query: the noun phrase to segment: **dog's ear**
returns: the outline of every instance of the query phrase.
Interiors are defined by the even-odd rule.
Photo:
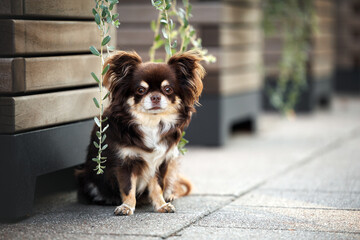
[[[176,76],[181,85],[184,89],[185,101],[189,101],[188,103],[191,105],[198,103],[199,98],[201,94],[203,87],[202,79],[203,79],[205,75],[205,71],[200,62],[202,58],[197,51],[189,51],[184,53],[179,53],[173,56],[169,59],[168,64],[170,66],[175,70]]]
[[[104,69],[108,64],[110,65],[109,69],[105,75],[103,80],[103,84],[110,92],[120,83],[132,76],[133,72],[142,61],[141,57],[135,52],[118,51],[113,55],[107,59],[104,65]]]

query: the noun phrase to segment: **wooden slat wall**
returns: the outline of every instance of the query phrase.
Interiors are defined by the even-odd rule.
[[[94,88],[89,88],[85,89],[64,91],[32,95],[24,96],[4,97],[0,97],[0,133],[10,133],[51,126],[57,124],[80,120],[87,119],[98,114],[98,109],[93,106],[92,99],[98,92],[98,87]]]
[[[98,113],[98,109],[92,104],[92,99],[98,91],[96,85],[89,72],[100,73],[100,59],[92,55],[89,50],[90,45],[100,46],[99,31],[94,23],[91,11],[94,4],[93,0],[79,0],[75,1],[69,0],[50,1],[40,0],[35,1],[29,0],[5,0],[0,2],[0,32],[1,36],[0,41],[0,133],[8,134],[32,130],[75,121],[91,118]],[[111,28],[112,43],[116,42],[115,30]]]
[[[316,32],[312,39],[312,44],[310,56],[310,64],[309,73],[312,78],[316,80],[319,80],[331,77],[333,75],[335,63],[335,37],[334,33],[335,23],[335,4],[333,0],[314,0],[317,23]],[[264,63],[265,61],[265,75],[268,77],[276,77],[278,73],[278,66],[281,56],[282,47],[281,30],[274,36],[270,37],[266,37],[265,42]]]
[[[58,0],[54,1],[44,0],[2,0],[0,3],[0,16],[6,16],[11,17],[15,16],[20,17],[52,18],[60,18],[83,19],[92,19],[93,17],[91,10],[93,8],[94,2],[93,0]]]
[[[99,64],[99,59],[92,55],[70,55],[72,56],[48,57],[39,57],[31,58],[27,57],[7,58],[0,58],[0,70],[3,74],[6,73],[2,78],[1,76],[0,92],[5,93],[32,92],[47,89],[52,89],[68,87],[93,85],[94,83],[88,71],[93,71],[98,74],[100,73]]]
[[[9,56],[49,54],[70,53],[85,53],[89,51],[89,46],[92,45],[98,46],[99,39],[98,34],[98,28],[94,22],[74,21],[62,21],[24,20],[6,19],[4,20],[0,20],[0,33],[2,37],[0,39],[0,56]],[[111,36],[115,35],[113,30]]]
[[[190,21],[196,28],[199,35],[202,39],[203,46],[208,49],[210,53],[217,57],[217,62],[213,64],[204,64],[208,73],[204,80],[204,92],[210,94],[231,95],[251,91],[257,91],[262,85],[261,67],[262,63],[262,42],[261,19],[262,15],[259,1],[241,0],[239,1],[192,1],[193,9],[193,17]],[[118,9],[121,18],[122,26],[118,31],[118,48],[128,50],[136,50],[142,57],[144,61],[148,60],[148,52],[153,40],[153,33],[150,28],[150,21],[156,19],[157,12],[152,5],[141,1],[134,1],[130,3],[121,2]],[[158,54],[163,59],[164,55]]]

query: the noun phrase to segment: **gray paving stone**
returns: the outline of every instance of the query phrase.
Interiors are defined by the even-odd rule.
[[[261,190],[257,190],[250,193],[233,202],[232,205],[243,206],[253,206],[278,207],[303,208],[348,209],[360,209],[360,193],[348,192],[327,192],[305,191],[298,191],[271,189],[263,189]]]
[[[189,239],[206,240],[221,240],[228,239],[226,240],[239,239],[275,239],[277,240],[282,239],[286,240],[311,239],[323,240],[360,239],[360,234],[337,233],[331,232],[311,232],[307,231],[281,230],[273,230],[251,229],[231,228],[213,227],[209,227],[193,226],[195,227],[190,227],[182,231],[176,236],[169,238],[171,240]]]
[[[321,191],[360,192],[360,137],[344,142],[335,149],[331,149],[315,160],[301,167],[267,183],[261,188],[280,189],[302,190],[313,191]]]
[[[18,232],[22,232],[25,234],[31,234],[35,239],[38,233],[39,238],[45,234],[51,236],[55,236],[59,233],[76,234],[92,234],[96,233],[100,235],[105,234],[117,235],[126,234],[131,235],[164,236],[168,235],[190,223],[199,217],[220,206],[222,206],[229,201],[229,197],[189,196],[175,201],[174,204],[178,211],[173,214],[166,214],[154,213],[151,207],[148,206],[137,208],[134,215],[126,217],[116,216],[113,215],[114,206],[104,206],[84,205],[73,202],[67,202],[57,208],[53,206],[42,209],[38,209],[34,216],[30,218],[15,224],[0,224],[0,237]]]
[[[221,148],[190,148],[188,153],[183,159],[183,171],[184,175],[189,177],[194,183],[194,193],[207,194],[239,194],[286,169],[286,168],[311,156],[335,141],[360,129],[360,105],[358,101],[340,102],[336,101],[333,111],[317,112],[312,115],[299,115],[294,119],[289,120],[275,115],[266,115],[260,119],[259,133],[255,135],[234,135],[227,145]]]
[[[243,228],[254,229],[283,230],[310,231],[342,232],[351,233],[360,233],[360,226],[359,222],[360,216],[360,211],[336,210],[310,209],[286,208],[260,207],[245,207],[230,205],[200,220],[196,225],[200,226],[211,227]]]

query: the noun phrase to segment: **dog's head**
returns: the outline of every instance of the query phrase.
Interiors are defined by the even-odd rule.
[[[183,109],[190,111],[194,111],[193,105],[197,103],[203,87],[202,80],[204,76],[205,72],[203,68],[200,64],[201,59],[196,52],[188,52],[175,55],[169,59],[168,63],[153,63],[151,62],[143,63],[140,57],[134,52],[125,52],[121,51],[113,55],[106,61],[105,66],[109,63],[110,67],[104,78],[104,84],[110,92],[111,100],[111,105],[117,106],[117,109],[127,105],[131,111],[141,114],[168,114],[175,113]]]

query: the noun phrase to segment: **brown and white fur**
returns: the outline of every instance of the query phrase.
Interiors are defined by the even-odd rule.
[[[91,142],[97,141],[96,131],[98,130],[95,124],[92,133],[86,161],[82,169],[78,170],[76,174],[79,184],[79,197],[93,203],[118,205],[114,211],[115,215],[130,215],[134,213],[137,200],[146,198],[151,202],[157,212],[175,212],[174,206],[170,203],[174,198],[189,194],[191,190],[191,183],[178,174],[179,151],[177,146],[181,138],[183,129],[188,126],[192,115],[195,111],[194,105],[198,102],[203,86],[202,82],[205,72],[200,63],[201,59],[194,51],[175,55],[166,63],[142,62],[141,58],[134,52],[124,52],[120,51],[105,61],[110,67],[104,78],[104,84],[110,91],[110,105],[104,112],[109,127],[106,133],[107,137],[105,143],[109,147],[102,153],[106,158],[104,174],[97,175],[94,170],[96,163],[91,159],[97,156],[97,150]]]

